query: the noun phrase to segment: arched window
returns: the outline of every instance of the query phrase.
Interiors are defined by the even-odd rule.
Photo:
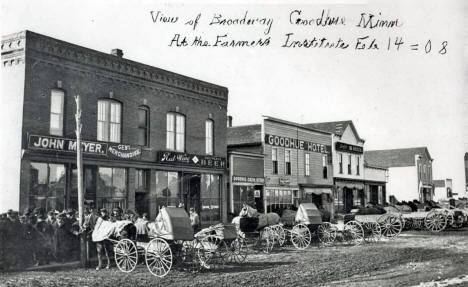
[[[138,144],[142,146],[149,146],[149,122],[150,124],[149,117],[149,108],[145,106],[141,106],[139,107],[138,108],[138,127],[137,125],[138,131]]]
[[[107,99],[98,100],[98,107],[97,130],[97,140],[102,141],[117,142],[118,144],[121,140],[121,114],[122,104],[116,101]]]
[[[205,123],[205,140],[206,154],[209,155],[213,155],[214,153],[214,121],[210,119],[207,119]]]
[[[171,150],[182,152],[186,151],[185,150],[185,116],[177,113],[168,113],[167,116],[166,149]]]

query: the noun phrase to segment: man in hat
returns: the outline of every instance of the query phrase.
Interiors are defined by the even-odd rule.
[[[65,213],[60,213],[57,217],[57,228],[54,234],[55,252],[55,256],[58,262],[63,262],[69,259],[69,255],[72,247],[73,235],[70,231],[69,227],[67,225],[67,217]]]
[[[112,216],[111,214],[110,221],[113,222],[114,222],[122,220],[122,209],[119,207],[114,207],[112,211]]]
[[[102,252],[104,251],[107,261],[106,269],[109,269],[110,265],[110,260],[108,252],[108,244],[106,240],[102,240],[104,241],[94,242],[96,243],[96,247],[98,260],[98,265],[95,270],[99,270],[102,269]],[[105,208],[101,208],[100,211],[100,215],[95,224],[94,229],[99,227],[103,222],[103,221],[107,221],[110,219]]]

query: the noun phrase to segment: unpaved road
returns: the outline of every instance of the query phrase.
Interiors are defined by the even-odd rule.
[[[91,269],[70,268],[56,271],[36,271],[0,273],[0,286],[170,286],[329,286],[468,286],[468,274],[468,229],[461,230],[447,231],[436,234],[420,231],[405,232],[394,240],[385,240],[375,243],[352,247],[338,244],[332,247],[319,247],[315,245],[303,251],[298,251],[290,246],[275,250],[271,255],[255,252],[247,257],[247,261],[240,265],[230,265],[216,271],[212,270],[194,274],[175,270],[163,279],[153,277],[142,264],[131,273],[123,273],[114,268],[98,271]]]

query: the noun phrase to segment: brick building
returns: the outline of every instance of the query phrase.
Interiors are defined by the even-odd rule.
[[[432,166],[433,160],[430,155],[427,147],[417,147],[415,148],[409,148],[382,150],[366,151],[365,156],[366,160],[369,164],[387,167],[389,171],[389,176],[386,195],[389,202],[393,203],[396,201],[407,201],[418,200],[422,202],[434,199],[434,192]]]
[[[352,121],[347,121],[327,122],[306,124],[307,127],[325,131],[333,134],[332,154],[333,158],[333,171],[334,197],[335,209],[337,213],[348,213],[353,207],[360,206],[364,206],[369,200],[369,192],[366,188],[364,177],[364,145],[365,141],[359,135]]]
[[[302,125],[271,117],[265,117],[262,123],[258,125],[229,127],[227,139],[230,156],[230,169],[231,177],[230,192],[231,212],[238,213],[239,200],[256,203],[256,208],[265,212],[273,211],[281,214],[281,210],[295,206],[296,208],[302,202],[312,202],[320,207],[333,213],[333,199],[332,195],[333,179],[331,156],[331,148],[332,138],[330,133],[309,128]],[[250,185],[249,192],[243,197],[241,188],[236,188],[241,184]]]
[[[17,110],[16,116],[9,120],[9,146],[8,162],[2,163],[2,171],[12,175],[2,185],[2,210],[13,208],[22,210],[27,207],[42,206],[49,209],[77,208],[75,120],[75,95],[80,95],[82,104],[82,129],[84,168],[85,203],[111,208],[117,206],[150,213],[153,218],[162,205],[174,206],[183,203],[187,209],[193,206],[199,212],[202,223],[207,224],[225,219],[226,153],[226,127],[228,92],[226,88],[125,59],[121,50],[115,48],[110,55],[28,31],[3,36],[1,45],[4,108]]]

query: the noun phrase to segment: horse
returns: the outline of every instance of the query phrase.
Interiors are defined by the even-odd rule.
[[[236,226],[240,226],[240,220],[245,217],[248,218],[258,218],[258,225],[256,229],[259,230],[263,229],[265,227],[274,225],[279,224],[280,220],[280,216],[276,213],[272,213],[272,212],[266,214],[262,214],[260,213],[254,208],[246,204],[243,204],[243,206],[240,212],[239,211],[239,216],[233,218],[232,223],[236,225]]]
[[[100,270],[102,267],[102,252],[103,250],[107,260],[106,270],[110,268],[110,260],[108,252],[108,248],[111,243],[119,240],[124,239],[136,240],[136,228],[133,222],[128,220],[121,220],[113,222],[106,220],[101,217],[99,217],[96,222],[92,234],[92,241],[96,243],[97,252],[98,260],[98,265],[95,270]]]

